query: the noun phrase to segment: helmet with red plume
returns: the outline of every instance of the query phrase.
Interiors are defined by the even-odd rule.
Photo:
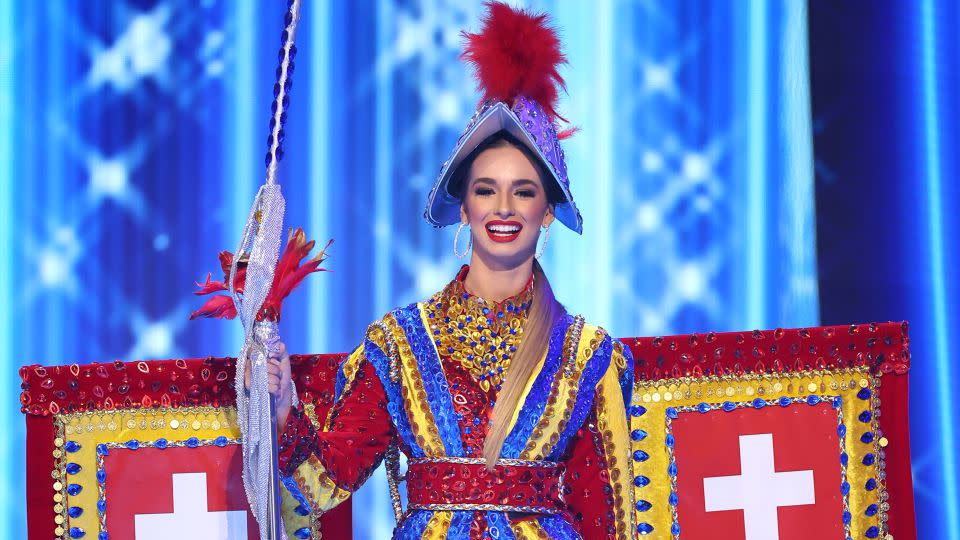
[[[424,217],[432,224],[439,227],[459,222],[460,200],[446,189],[460,163],[487,138],[501,131],[507,131],[540,159],[549,176],[543,182],[555,182],[564,200],[556,204],[555,213],[558,220],[577,233],[582,233],[582,219],[571,195],[564,154],[559,141],[575,131],[570,129],[558,133],[558,123],[567,121],[557,113],[558,93],[566,88],[558,70],[566,62],[556,31],[551,27],[547,16],[513,8],[501,2],[487,2],[487,10],[479,33],[462,33],[467,43],[462,57],[474,67],[481,98],[478,108],[460,137],[451,155],[444,164],[429,197]]]

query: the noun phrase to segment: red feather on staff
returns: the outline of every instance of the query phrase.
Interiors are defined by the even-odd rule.
[[[326,258],[326,251],[332,240],[313,257],[301,266],[303,259],[308,256],[315,246],[315,240],[306,241],[302,228],[297,228],[290,231],[285,249],[278,261],[270,291],[257,315],[257,320],[268,320],[279,321],[283,300],[311,273],[328,270],[319,266]],[[212,297],[199,309],[190,315],[190,319],[201,318],[212,318],[233,319],[238,315],[231,295],[217,295]],[[196,283],[198,290],[193,294],[204,295],[222,291],[228,291],[227,282],[234,255],[226,250],[218,254],[224,275],[223,281],[211,281],[209,273],[204,284]],[[234,279],[235,292],[242,295],[246,277],[247,260],[244,255],[237,262],[237,270]]]

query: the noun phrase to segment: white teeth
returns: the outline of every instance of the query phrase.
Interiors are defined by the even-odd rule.
[[[520,229],[520,227],[515,225],[488,225],[486,228],[492,232],[504,234],[512,234],[518,232]]]

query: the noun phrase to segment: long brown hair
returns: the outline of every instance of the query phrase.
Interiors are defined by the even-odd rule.
[[[490,426],[484,442],[483,455],[488,469],[492,469],[500,455],[505,440],[510,430],[510,424],[519,405],[523,391],[531,377],[536,366],[545,353],[555,321],[565,314],[565,309],[556,299],[544,272],[538,261],[533,259],[533,299],[523,328],[522,339],[508,368],[504,382],[497,397]]]

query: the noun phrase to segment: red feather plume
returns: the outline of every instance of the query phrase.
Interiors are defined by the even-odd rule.
[[[467,43],[462,58],[474,66],[478,83],[478,88],[483,94],[484,100],[491,99],[511,104],[517,96],[523,95],[538,102],[552,119],[563,119],[556,111],[559,97],[557,88],[566,90],[564,81],[558,71],[559,66],[568,62],[562,52],[558,35],[550,25],[547,14],[534,14],[525,10],[513,8],[505,3],[493,1],[486,3],[488,11],[482,21],[482,30],[477,34],[461,32]]]

